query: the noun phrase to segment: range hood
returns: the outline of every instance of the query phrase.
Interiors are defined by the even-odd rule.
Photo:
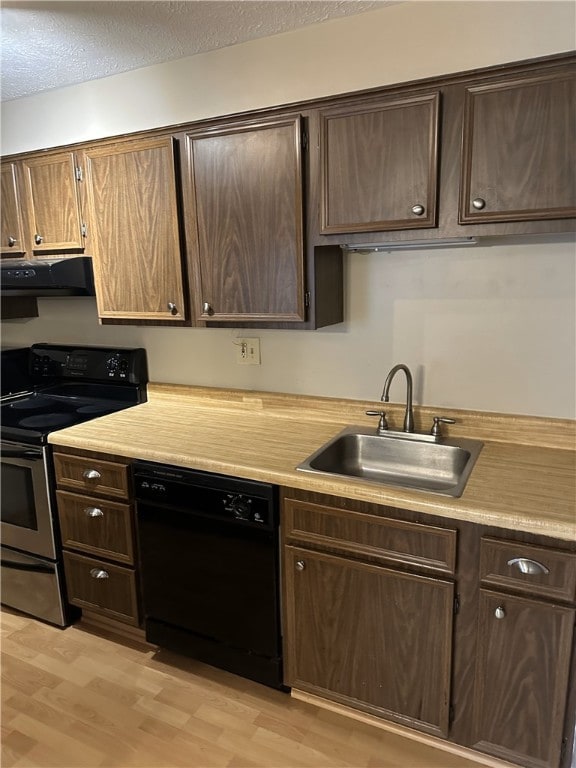
[[[91,258],[86,256],[72,256],[60,258],[31,260],[17,259],[5,259],[0,262],[0,284],[2,297],[18,296],[39,297],[80,296],[93,296],[95,293]]]

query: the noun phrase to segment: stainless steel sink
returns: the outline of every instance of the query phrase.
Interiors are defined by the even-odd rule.
[[[298,470],[320,474],[327,474],[385,485],[389,485],[460,497],[484,443],[474,440],[441,438],[436,442],[426,435],[406,439],[400,436],[377,435],[373,430],[360,427],[348,427],[320,448],[297,467]]]

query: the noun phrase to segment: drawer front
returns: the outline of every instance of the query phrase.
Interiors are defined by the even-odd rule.
[[[573,603],[576,598],[576,554],[564,551],[485,537],[481,540],[480,576],[482,584]]]
[[[129,496],[129,483],[128,464],[55,453],[54,460],[57,484],[59,488],[67,489],[83,493],[103,495],[126,500]]]
[[[63,553],[68,598],[69,602],[82,608],[87,608],[123,622],[135,625],[139,625],[137,595],[135,574],[133,570],[68,552]]]
[[[95,497],[82,496],[63,491],[57,491],[58,510],[63,546],[83,551],[88,553],[128,564],[134,564],[133,508],[131,505],[102,500]]]
[[[403,521],[303,502],[292,499],[285,499],[283,520],[286,539],[290,541],[368,558],[372,561],[410,565],[429,571],[453,574],[455,569],[457,532],[452,529]]]

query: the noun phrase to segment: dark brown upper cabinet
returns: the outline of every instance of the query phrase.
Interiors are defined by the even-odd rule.
[[[37,254],[50,253],[83,252],[84,246],[83,225],[79,189],[81,174],[74,152],[64,151],[56,153],[38,154],[22,160],[19,165],[22,193],[21,200],[23,207],[25,236],[29,243],[29,250]]]
[[[251,325],[273,322],[295,323],[305,321],[302,145],[300,116],[291,115],[254,122],[238,122],[187,132],[184,183],[185,227],[193,284],[193,301],[196,320],[214,322],[248,321]]]
[[[464,115],[459,215],[460,224],[571,218],[576,215],[576,76],[572,70],[503,80],[466,88]]]
[[[93,257],[96,294],[99,317],[105,320],[147,321],[182,324],[186,317],[186,301],[179,229],[174,140],[168,136],[130,140],[97,146],[85,151],[83,157],[85,168],[88,229],[90,247]]]
[[[16,173],[16,163],[4,162],[1,168],[1,219],[0,252],[3,256],[21,256],[27,251],[24,242],[24,236],[21,209]]]
[[[408,94],[352,106],[341,107],[320,112],[320,152],[321,174],[320,207],[320,234],[329,234],[429,228],[435,226],[437,215],[437,184],[440,93],[435,91],[419,95]]]

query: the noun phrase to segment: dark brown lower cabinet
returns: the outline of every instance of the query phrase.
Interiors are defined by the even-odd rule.
[[[454,587],[450,581],[411,574],[372,564],[287,545],[285,552],[286,635],[291,639],[287,646],[287,683],[296,688],[441,736],[448,734],[449,717]]]
[[[575,609],[537,600],[503,594],[482,589],[480,593],[475,695],[475,748],[529,768],[556,768],[560,762],[575,613]]]

